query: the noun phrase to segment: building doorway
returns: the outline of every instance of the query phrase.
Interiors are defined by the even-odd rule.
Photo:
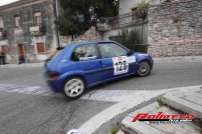
[[[37,58],[39,61],[43,61],[47,59],[46,52],[46,48],[44,43],[43,42],[39,42],[37,43],[36,44],[36,48]]]
[[[18,56],[19,60],[19,64],[25,63],[25,48],[23,44],[18,44],[18,50],[19,58]]]
[[[45,44],[43,43],[38,43],[36,44],[37,54],[45,54]]]
[[[6,55],[5,46],[0,46],[0,65],[2,65],[6,64]]]

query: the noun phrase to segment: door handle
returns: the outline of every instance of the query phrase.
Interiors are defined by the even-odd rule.
[[[98,62],[102,65],[103,65],[103,62],[101,61]]]
[[[107,65],[102,62],[104,61],[99,61],[102,67],[106,67]]]

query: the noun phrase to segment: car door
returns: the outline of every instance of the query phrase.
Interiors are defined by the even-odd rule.
[[[134,73],[134,68],[132,64],[130,63],[135,62],[135,56],[128,56],[129,51],[125,48],[120,45],[110,42],[108,43],[99,43],[98,45],[98,49],[101,57],[101,61],[100,61],[102,65],[103,69],[104,80],[105,79],[114,79],[114,78],[123,76]]]
[[[78,68],[78,71],[82,71],[85,76],[86,80],[87,80],[88,84],[92,84],[100,81],[102,73],[101,72],[102,66],[99,60],[98,59],[98,52],[96,46],[93,44],[89,44],[87,45],[83,45],[76,47],[73,53],[72,58],[72,59],[75,63],[75,67]]]

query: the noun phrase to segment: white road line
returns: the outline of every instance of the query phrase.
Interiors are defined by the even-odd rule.
[[[82,97],[80,98],[83,100],[87,100],[102,101],[115,102],[119,102],[125,100],[132,95],[137,94],[139,93],[140,95],[143,94],[149,91],[143,91],[125,90],[92,90],[92,91],[86,94]],[[48,89],[47,87],[33,86],[23,86],[15,85],[7,84],[9,85],[4,84],[0,84],[0,91],[3,91],[13,93],[28,94],[33,95],[50,96],[57,96],[59,95],[55,94]]]
[[[32,92],[36,90],[42,88],[39,86],[35,86],[33,87],[28,87],[23,89],[23,92],[26,93]]]
[[[35,92],[33,92],[33,95],[38,95],[43,94],[49,92],[49,91],[42,89],[44,90],[38,90]]]
[[[81,97],[81,100],[88,100],[97,101],[114,102],[121,102],[126,100],[132,96],[139,96],[139,100],[140,99],[144,98],[144,95],[149,93],[152,94],[160,91],[155,90],[153,91],[143,90],[126,90],[122,89],[124,90],[93,90],[83,95],[85,96]],[[52,92],[51,90],[46,87],[36,86],[23,86],[13,85],[7,84],[9,85],[4,84],[0,84],[0,91],[8,92],[13,93],[27,94],[31,95],[48,96],[58,96],[57,94]]]
[[[144,96],[145,93],[153,93],[158,91],[150,91],[134,90],[98,90],[96,91],[92,91],[92,93],[89,93],[83,96],[81,99],[88,100],[103,101],[116,102],[120,102],[126,100],[132,96]]]
[[[136,95],[142,96],[144,94],[150,92],[148,91],[127,90],[92,90],[92,91],[86,94],[82,97],[80,98],[83,100],[103,101],[112,102],[120,102],[125,100],[135,94]],[[3,91],[13,93],[28,94],[33,95],[50,96],[57,96],[59,95],[55,94],[48,89],[47,87],[33,86],[14,85],[8,84],[9,85],[4,84],[0,84],[0,91]]]
[[[0,91],[2,91],[12,93],[19,93],[24,94],[37,95],[41,95],[45,94],[43,95],[49,95],[47,94],[52,92],[51,91],[44,87],[36,86],[21,86],[17,85],[5,84],[0,84]]]

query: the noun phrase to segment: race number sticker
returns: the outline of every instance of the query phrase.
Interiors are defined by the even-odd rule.
[[[136,57],[135,56],[132,56],[128,57],[128,62],[129,64],[137,62],[136,61]]]
[[[128,57],[124,56],[119,56],[121,57],[115,57],[112,59],[113,61],[114,75],[118,75],[126,73],[129,71],[129,66]]]

